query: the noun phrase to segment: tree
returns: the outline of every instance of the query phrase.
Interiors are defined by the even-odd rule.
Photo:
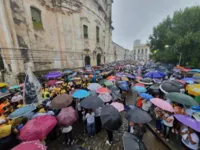
[[[178,52],[182,53],[182,57],[181,64],[184,65],[188,65],[196,67],[200,67],[200,12],[200,6],[194,6],[194,7],[183,9],[185,10],[180,10],[175,12],[172,17],[169,16],[165,19],[159,24],[155,27],[153,29],[153,33],[149,38],[149,42],[152,53],[151,58],[157,61],[176,64],[178,63],[179,54],[176,52]],[[170,45],[169,48],[165,48],[165,45]]]

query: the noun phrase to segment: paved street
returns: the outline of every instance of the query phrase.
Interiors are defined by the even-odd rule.
[[[125,130],[126,132],[127,130],[127,122],[124,118],[122,127],[119,130],[114,132],[114,140],[112,146],[109,146],[105,144],[106,140],[107,140],[107,136],[105,131],[103,131],[92,138],[88,138],[86,134],[85,133],[81,134],[79,134],[77,133],[83,131],[83,129],[81,125],[80,124],[76,124],[73,129],[74,129],[74,135],[78,135],[75,138],[75,143],[78,145],[80,145],[86,148],[88,148],[88,150],[123,150],[122,136]],[[143,140],[148,150],[167,150],[167,149],[160,141],[157,137],[155,137],[153,133],[148,129],[147,128],[147,132],[145,135]],[[63,150],[67,148],[67,146],[62,144],[62,141],[63,137],[61,136],[60,138],[53,142],[48,145],[48,149],[51,150]],[[135,101],[134,96],[135,98],[135,94],[131,94],[127,95],[127,104],[134,104]],[[122,112],[122,116],[124,115]]]

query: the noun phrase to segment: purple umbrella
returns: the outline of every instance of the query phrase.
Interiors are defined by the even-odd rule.
[[[174,115],[177,120],[187,126],[197,131],[198,132],[200,132],[200,122],[197,121],[188,116],[184,115]]]
[[[176,68],[174,68],[173,71],[176,72],[181,72],[180,69]]]
[[[123,76],[123,73],[120,72],[116,74],[116,76],[121,77]]]
[[[133,75],[129,74],[125,76],[129,77],[127,78],[134,79],[135,77]]]
[[[152,79],[155,78],[162,78],[166,75],[164,73],[157,71],[152,71],[154,72],[149,72],[145,74],[145,77],[152,78]]]
[[[182,80],[186,82],[186,83],[193,84],[194,83],[194,79],[192,78],[182,78],[184,79],[180,79]]]
[[[54,79],[61,77],[63,74],[60,72],[51,72],[46,75],[44,77],[47,79],[53,78]]]

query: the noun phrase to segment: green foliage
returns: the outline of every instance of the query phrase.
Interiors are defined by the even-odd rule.
[[[184,65],[188,65],[196,67],[200,67],[200,12],[200,6],[193,6],[195,7],[187,8],[184,10],[180,10],[175,12],[173,16],[174,17],[169,17],[169,16],[165,19],[153,29],[153,33],[149,38],[150,42],[149,42],[152,53],[151,58],[157,61],[176,64],[178,63],[179,53],[176,52],[178,51],[182,53],[182,59],[181,64]],[[169,48],[165,48],[165,45],[170,45]],[[157,50],[156,54],[154,51]]]

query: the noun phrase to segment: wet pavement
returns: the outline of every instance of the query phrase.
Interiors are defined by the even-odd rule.
[[[83,133],[83,127],[81,123],[76,123],[73,128],[73,132],[75,143],[75,144],[80,145],[88,149],[89,150],[123,150],[123,147],[122,136],[125,130],[126,131],[127,131],[128,123],[126,119],[124,117],[123,122],[123,124],[119,130],[114,132],[113,144],[110,146],[109,146],[106,144],[107,136],[106,132],[103,130],[99,133],[94,136],[95,137],[89,138],[88,138],[87,134]],[[151,131],[147,128],[147,131],[144,136],[143,141],[146,146],[148,150],[168,150],[168,149]],[[48,150],[68,150],[67,145],[64,145],[62,144],[63,138],[62,134],[58,139],[54,141],[47,144],[48,148]],[[127,98],[127,104],[135,104],[136,96],[136,94],[135,93],[131,93],[126,96]],[[124,116],[124,113],[122,113],[122,116]]]

